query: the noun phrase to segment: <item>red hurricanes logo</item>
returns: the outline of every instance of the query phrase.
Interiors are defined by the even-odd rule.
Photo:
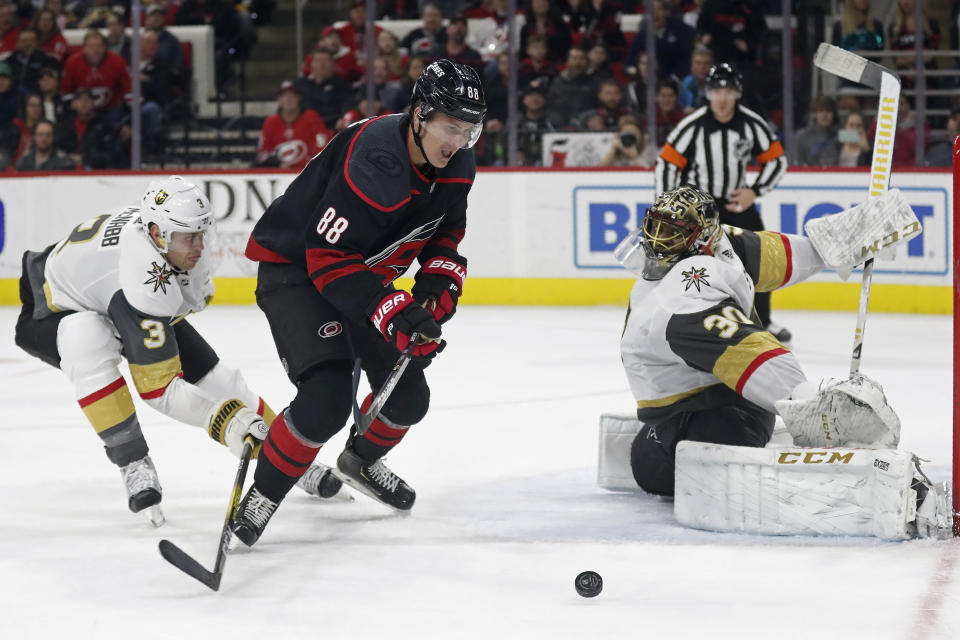
[[[320,337],[325,339],[334,337],[342,333],[343,329],[342,324],[336,321],[332,321],[326,323],[319,328],[318,333]]]

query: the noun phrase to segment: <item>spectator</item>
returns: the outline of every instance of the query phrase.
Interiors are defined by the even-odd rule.
[[[91,0],[87,3],[80,3],[74,6],[78,7],[83,6],[83,13],[76,27],[83,29],[100,29],[106,27],[107,18],[111,11],[110,0]]]
[[[427,56],[416,55],[409,57],[405,70],[404,75],[399,84],[402,90],[397,102],[387,106],[391,111],[397,113],[407,111],[411,101],[414,84],[427,65],[428,61]]]
[[[25,153],[29,152],[32,146],[32,132],[34,127],[43,117],[43,104],[41,96],[35,93],[27,95],[23,102],[23,106],[19,115],[14,119],[14,123],[19,131],[19,142],[11,162],[16,163]]]
[[[129,67],[131,60],[131,38],[125,34],[125,23],[118,14],[108,10],[105,16],[105,20],[107,31],[106,41],[108,50],[120,56]]]
[[[122,164],[118,159],[122,159],[124,155],[116,129],[108,125],[106,119],[96,111],[93,92],[89,87],[82,86],[73,90],[71,105],[73,112],[72,117],[65,117],[58,121],[55,130],[55,146],[69,154],[75,166],[87,169],[121,168]]]
[[[334,74],[351,84],[360,80],[364,73],[364,68],[360,65],[356,56],[350,48],[342,44],[340,33],[331,26],[326,26],[321,33],[321,38],[318,42],[317,49],[323,49],[330,52],[334,61]],[[312,53],[306,57],[302,73],[307,76],[312,70]]]
[[[608,167],[636,167],[649,168],[653,166],[653,162],[645,152],[645,137],[639,126],[635,117],[631,116],[624,116],[619,120],[616,134],[613,138],[610,148],[600,162],[599,166]]]
[[[484,80],[486,96],[487,111],[484,123],[484,136],[485,140],[494,134],[499,137],[504,128],[508,115],[508,99],[509,91],[508,80],[510,56],[508,52],[501,52],[496,59],[497,66],[496,73]]]
[[[925,160],[926,166],[949,167],[953,165],[953,144],[955,140],[960,134],[960,107],[956,107],[951,110],[950,115],[947,121],[947,130],[946,135],[941,134],[932,137],[928,146]]]
[[[871,161],[871,148],[867,140],[864,117],[859,111],[852,111],[847,114],[844,121],[844,127],[838,133],[838,140],[841,144],[838,157],[838,166],[846,167],[869,166]]]
[[[20,31],[15,52],[7,59],[12,69],[14,81],[17,85],[29,91],[37,91],[40,72],[43,67],[58,64],[54,60],[41,51],[37,46],[37,39],[35,30],[30,27],[24,27]]]
[[[916,115],[912,108],[910,99],[905,95],[901,93],[898,112],[898,120],[894,137],[894,148],[891,167],[909,167],[916,166],[916,130],[917,126]],[[879,119],[875,119],[869,130],[868,139],[872,147]],[[930,140],[930,124],[926,120],[923,124],[924,130],[924,140]]]
[[[599,116],[601,124],[597,128],[604,130],[614,130],[621,117],[628,114],[629,109],[624,98],[620,84],[617,80],[610,78],[600,83],[597,95],[597,107],[589,109],[579,115],[577,119],[581,127],[586,128],[587,121],[594,115]]]
[[[473,67],[482,78],[484,63],[479,52],[466,44],[468,26],[465,18],[459,16],[452,19],[447,26],[447,36],[446,43],[439,48],[434,50],[433,58],[445,58],[453,62]]]
[[[56,14],[48,8],[44,8],[35,14],[31,26],[36,31],[38,44],[42,51],[57,62],[58,66],[63,64],[68,54],[68,45],[56,20]]]
[[[407,56],[401,54],[399,50],[399,40],[390,30],[383,30],[378,34],[376,44],[376,57],[382,58],[386,64],[390,81],[398,81],[402,78],[404,69],[407,61]]]
[[[623,86],[626,80],[622,74],[617,74],[609,61],[609,57],[607,47],[601,42],[596,42],[591,45],[587,51],[588,65],[588,73],[598,82],[613,78],[617,80]]]
[[[147,4],[144,22],[146,28],[155,30],[159,38],[157,56],[158,62],[165,64],[171,69],[172,73],[177,74],[181,72],[183,67],[183,52],[180,40],[166,28],[167,10],[162,2]]]
[[[756,67],[767,28],[762,8],[757,0],[706,0],[702,7],[697,27],[702,43],[712,49],[715,59],[734,64],[745,73]],[[681,74],[687,67],[686,65],[681,68]]]
[[[596,44],[603,44],[608,52],[608,57],[613,61],[622,61],[627,51],[627,44],[619,23],[619,4],[614,0],[568,0],[570,10],[568,21],[573,41],[588,50]]]
[[[635,76],[631,76],[631,80],[627,88],[628,98],[632,108],[637,114],[644,114],[647,110],[648,67],[647,63],[648,59],[646,51],[642,50],[638,57]],[[656,63],[654,67],[656,70]]]
[[[547,56],[552,62],[559,63],[565,59],[572,43],[572,38],[570,29],[559,10],[552,5],[551,0],[531,0],[528,8],[525,13],[525,23],[520,32],[520,47],[522,51],[526,51],[526,44],[530,36],[537,34],[542,35],[546,38],[548,51]]]
[[[31,150],[22,156],[16,164],[17,171],[55,171],[74,170],[76,166],[70,156],[62,150],[54,147],[54,124],[48,120],[42,119],[35,124],[33,129]]]
[[[377,0],[376,5],[376,20],[389,19],[415,19],[419,16],[417,0]]]
[[[257,166],[277,166],[287,168],[302,169],[325,146],[332,136],[317,113],[309,109],[301,109],[299,92],[292,82],[287,81],[282,84],[277,96],[278,111],[264,120],[257,152],[256,162]]]
[[[79,19],[74,12],[74,8],[78,3],[71,3],[71,7],[68,12],[64,6],[63,0],[46,0],[42,9],[49,9],[53,13],[56,23],[60,30],[76,27]]]
[[[706,104],[705,84],[707,74],[712,64],[712,54],[709,49],[703,46],[697,46],[693,53],[690,66],[690,74],[683,78],[678,97],[678,104],[687,114],[698,108]]]
[[[422,16],[423,26],[412,30],[401,40],[401,47],[406,49],[409,55],[429,55],[436,49],[441,49],[446,42],[446,32],[442,23],[443,17],[440,9],[434,2],[429,2],[423,5]]]
[[[125,115],[125,102],[130,98],[131,82],[126,63],[117,55],[107,49],[106,39],[98,30],[88,30],[84,37],[82,50],[71,55],[67,60],[61,82],[61,92],[65,99],[71,99],[78,88],[88,88],[96,99],[95,106],[98,113],[105,114],[112,126],[117,126]]]
[[[488,18],[498,20],[500,7],[503,3],[502,0],[473,0],[461,13],[462,16],[469,19],[484,19]]]
[[[542,134],[555,130],[546,112],[546,84],[542,79],[531,82],[524,90],[519,121],[517,126],[519,161],[524,166],[542,166]]]
[[[679,19],[666,14],[662,0],[654,0],[653,21],[655,36],[655,49],[660,71],[659,79],[671,77],[682,78],[690,67],[691,54],[694,48],[695,31]],[[635,34],[625,60],[626,73],[631,76],[636,75],[637,60],[641,51],[646,50],[646,29],[641,29]]]
[[[175,25],[210,25],[214,32],[215,61],[217,85],[221,87],[233,77],[231,65],[234,59],[245,57],[251,44],[249,31],[244,30],[237,16],[235,8],[226,0],[183,0],[176,14]]]
[[[566,68],[551,82],[548,93],[547,107],[549,119],[556,129],[567,128],[574,116],[594,106],[598,90],[596,82],[587,72],[587,55],[582,47],[571,47],[568,52]]]
[[[690,5],[686,6],[682,16],[684,23],[694,29],[696,29],[698,23],[701,10],[705,0],[694,0]]]
[[[372,111],[368,114],[367,105],[367,101],[364,97],[359,102],[356,108],[348,110],[337,122],[337,129],[341,130],[362,119],[369,117],[375,117],[391,113],[377,100],[375,100]]]
[[[12,2],[3,2],[0,6],[0,59],[5,54],[11,54],[16,48],[20,28],[17,21],[16,8]]]
[[[821,95],[814,99],[810,108],[812,115],[812,123],[797,134],[795,164],[803,166],[836,166],[839,161],[840,144],[836,122],[836,102],[829,96]]]
[[[392,105],[403,99],[402,95],[403,91],[398,83],[389,79],[389,74],[386,61],[382,58],[377,57],[374,61],[373,66],[373,70],[375,97],[378,104],[382,106],[385,110],[389,111],[388,105]],[[356,101],[358,102],[366,96],[366,84],[364,80],[357,88],[356,95]]]
[[[551,81],[559,72],[558,65],[547,58],[547,40],[545,36],[535,33],[528,38],[526,46],[527,57],[519,63],[517,72],[518,76],[518,88],[521,92],[533,81],[539,78],[545,78]]]
[[[903,51],[906,55],[895,57],[895,65],[898,70],[915,70],[915,56],[914,52],[917,32],[915,21],[915,0],[897,0],[892,21],[889,30],[889,45],[892,50]],[[922,9],[923,48],[930,51],[938,51],[940,44],[940,29],[937,20],[928,16],[926,9]],[[901,75],[904,89],[912,89],[915,85],[914,75]],[[936,60],[931,56],[925,56],[924,61],[925,68],[929,71],[935,71],[937,67]],[[936,77],[928,77],[926,81],[928,89],[938,89],[939,85]]]
[[[38,84],[43,106],[43,117],[55,123],[60,120],[64,107],[64,103],[59,91],[60,85],[60,81],[59,68],[50,66],[43,68],[40,73]]]
[[[174,72],[158,57],[159,45],[159,34],[154,29],[143,29],[140,39],[140,71],[142,103],[141,110],[143,139],[145,147],[149,150],[159,149],[163,110],[170,104],[174,82]]]
[[[872,17],[870,4],[872,0],[847,0],[844,4],[841,20],[833,25],[832,36],[833,44],[852,52],[880,50],[884,48],[883,27],[879,20]]]
[[[316,111],[328,129],[333,129],[338,119],[354,105],[353,91],[349,83],[334,74],[334,63],[332,54],[328,51],[320,49],[314,52],[311,61],[311,73],[307,76],[299,79],[294,83],[304,108]]]
[[[677,99],[678,91],[675,83],[669,80],[663,82],[658,86],[655,98],[655,107],[656,149],[660,149],[665,141],[668,134],[686,115],[678,105]],[[645,117],[641,125],[645,131],[649,122]]]
[[[362,60],[364,47],[364,40],[366,24],[366,0],[353,0],[349,12],[348,23],[338,29],[343,44],[350,48]],[[375,42],[382,30],[380,26],[375,26],[374,31]]]

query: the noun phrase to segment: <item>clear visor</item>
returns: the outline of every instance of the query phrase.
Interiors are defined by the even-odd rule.
[[[474,124],[451,118],[432,117],[421,121],[424,129],[428,134],[433,136],[460,149],[470,149],[475,145],[483,130],[483,122]]]
[[[186,254],[203,252],[207,245],[212,234],[210,231],[198,231],[194,232],[171,232],[168,250]]]
[[[614,258],[629,271],[647,280],[659,280],[665,275],[679,258],[678,254],[666,256],[656,253],[651,247],[645,236],[642,227],[631,232],[614,250]]]

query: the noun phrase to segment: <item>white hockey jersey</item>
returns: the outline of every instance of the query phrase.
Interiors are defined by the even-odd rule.
[[[189,273],[169,265],[150,239],[139,219],[139,207],[118,208],[76,226],[69,235],[55,246],[46,261],[44,292],[50,310],[94,311],[105,314],[116,293],[121,290],[131,306],[146,315],[174,320],[189,313],[201,311],[214,292],[209,260],[205,254]]]
[[[629,383],[638,405],[638,415],[642,421],[655,421],[682,411],[707,409],[729,404],[733,392],[773,413],[775,401],[785,398],[805,377],[794,355],[759,325],[753,310],[754,291],[769,291],[800,282],[825,267],[807,238],[764,231],[755,232],[724,226],[725,234],[717,243],[714,256],[700,255],[681,260],[659,281],[637,280],[631,292],[630,306],[621,341],[621,355]]]

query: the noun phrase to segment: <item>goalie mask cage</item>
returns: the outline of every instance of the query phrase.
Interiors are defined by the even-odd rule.
[[[953,151],[953,213],[952,217],[953,235],[952,273],[953,281],[953,351],[954,365],[953,396],[953,453],[952,458],[953,512],[953,536],[960,536],[960,485],[960,370],[957,365],[960,360],[960,225],[957,220],[960,210],[960,136],[954,140]]]

